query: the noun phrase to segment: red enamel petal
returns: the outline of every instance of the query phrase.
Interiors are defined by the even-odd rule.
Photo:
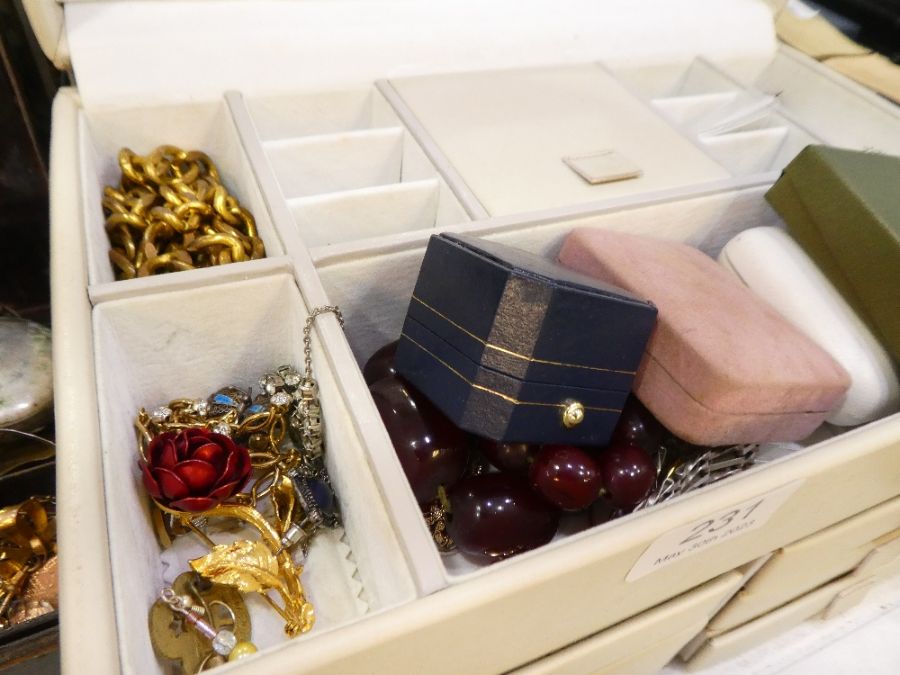
[[[189,452],[192,454],[201,446],[211,442],[210,438],[211,434],[205,430],[201,429],[186,429],[187,436],[187,440],[189,448]]]
[[[226,452],[221,446],[207,442],[199,447],[193,452],[192,459],[202,460],[210,464],[215,467],[217,473],[221,473],[225,465],[226,457]]]
[[[153,476],[147,464],[143,462],[139,462],[139,466],[141,470],[143,482],[145,488],[152,498],[156,499],[160,499],[162,495],[160,488],[156,480]]]
[[[158,464],[159,458],[163,448],[168,441],[174,438],[176,434],[173,432],[166,432],[159,434],[152,439],[147,449],[146,455],[150,464],[154,465]]]
[[[188,487],[181,478],[172,471],[164,468],[155,468],[152,471],[164,497],[169,500],[180,499],[190,494]]]
[[[231,482],[239,478],[239,465],[240,459],[237,452],[232,452],[227,455],[225,467],[220,474],[220,482]]]
[[[218,474],[214,466],[204,461],[193,459],[180,462],[173,471],[182,479],[189,489],[191,494],[196,495],[201,495],[207,492],[215,484]]]
[[[233,451],[236,445],[232,439],[225,435],[212,432],[208,432],[208,440],[217,444],[227,451]]]
[[[206,497],[187,497],[170,503],[168,507],[175,509],[185,511],[196,512],[205,511],[210,509],[217,504],[216,500]]]
[[[233,481],[217,488],[209,494],[211,498],[217,501],[223,500],[231,496],[238,491],[241,486],[241,481]]]
[[[177,456],[179,461],[186,460],[189,456],[188,452],[189,450],[189,439],[188,432],[192,430],[187,430],[181,433],[175,438],[174,442]]]
[[[175,441],[169,440],[161,444],[161,448],[160,453],[157,459],[156,466],[166,468],[172,470],[178,462],[178,459],[175,447]]]

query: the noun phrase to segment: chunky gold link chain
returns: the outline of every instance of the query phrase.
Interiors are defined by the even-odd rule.
[[[108,254],[118,280],[256,259],[265,257],[264,244],[258,235],[254,218],[222,184],[215,164],[204,152],[185,150],[165,144],[146,156],[137,155],[127,148],[120,150],[118,160],[122,175],[119,187],[104,187],[102,204],[106,218],[105,226],[111,246]]]

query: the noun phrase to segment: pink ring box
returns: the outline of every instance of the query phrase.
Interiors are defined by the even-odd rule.
[[[583,228],[574,230],[566,239],[558,258],[563,265],[651,300],[658,308],[658,322],[634,382],[634,393],[668,429],[688,442],[709,446],[776,441],[797,441],[809,435],[841,401],[851,382],[847,373],[833,358],[699,250],[683,244],[604,230]]]

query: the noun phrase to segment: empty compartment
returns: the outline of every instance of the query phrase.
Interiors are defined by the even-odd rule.
[[[752,92],[742,92],[723,104],[685,121],[682,126],[686,133],[694,136],[704,134],[719,134],[744,129],[771,126],[779,122],[787,124],[773,112],[777,105],[777,98]]]
[[[748,175],[772,170],[775,160],[788,137],[788,130],[785,126],[772,128],[749,130],[720,135],[701,136],[700,141],[710,154],[723,164],[735,175]]]
[[[312,248],[377,236],[382,236],[458,223],[466,219],[463,211],[447,188],[435,178],[427,179],[291,200],[288,203],[304,241]]]
[[[732,131],[720,134],[704,133],[699,134],[698,139],[711,155],[730,170],[733,174],[738,176],[780,171],[807,145],[821,142],[816,137],[777,113],[773,111],[759,118],[737,127]]]
[[[635,68],[618,67],[613,70],[619,79],[639,96],[645,99],[672,97],[684,97],[741,91],[742,87],[718,68],[703,58],[696,58],[689,63],[673,63],[662,65],[646,65]]]
[[[204,104],[176,105],[156,107],[80,110],[78,122],[82,213],[86,235],[89,291],[93,301],[130,295],[155,289],[206,283],[236,275],[249,275],[287,268],[288,262],[282,257],[283,249],[273,227],[249,162],[243,150],[235,127],[224,102]],[[106,233],[101,199],[104,186],[119,184],[121,173],[118,162],[119,149],[126,147],[139,154],[148,154],[163,144],[175,145],[186,150],[201,150],[211,158],[219,170],[221,179],[226,188],[254,216],[259,234],[266,247],[266,259],[127,280],[116,281],[108,255],[110,245]]]
[[[687,126],[692,122],[703,117],[713,111],[719,110],[731,103],[738,97],[738,92],[723,92],[719,93],[700,94],[691,96],[665,97],[659,97],[651,100],[652,105],[662,112],[669,120],[677,126]]]
[[[386,127],[399,126],[399,120],[390,106],[373,87],[359,89],[316,93],[290,94],[267,97],[254,97],[246,100],[258,134],[262,141],[277,140],[287,138]]]
[[[259,177],[261,188],[283,236],[294,238],[299,234],[298,246],[319,247],[465,222],[471,219],[427,155],[373,86],[365,90],[259,98],[245,97],[235,91],[226,95],[234,120]],[[333,108],[335,119],[328,115]]]
[[[284,363],[302,367],[304,357],[301,336],[307,313],[291,275],[278,275],[239,282],[102,303],[94,312],[95,351],[109,547],[113,580],[113,593],[123,672],[163,672],[152,650],[147,629],[147,612],[163,586],[188,569],[187,559],[205,553],[204,547],[192,547],[193,535],[181,535],[174,546],[161,552],[151,523],[150,504],[137,469],[138,452],[132,423],[139,408],[151,409],[178,397],[205,398],[214,390],[229,384],[255,389],[258,376]],[[401,550],[367,464],[365,452],[347,419],[351,412],[341,396],[320,342],[314,337],[312,350],[315,375],[319,385],[326,433],[326,462],[342,510],[343,528],[319,533],[313,540],[301,579],[318,618],[311,632],[290,642],[297,645],[329,630],[414,597],[414,587]],[[286,641],[281,618],[257,596],[245,594],[253,626],[253,640],[260,649]],[[258,537],[253,529],[227,536],[227,540]],[[225,319],[221,314],[224,307],[241,307],[240,312]]]
[[[696,58],[686,69],[675,84],[672,90],[668,92],[668,96],[686,96],[724,91],[739,90],[740,86],[730,77],[714,65],[702,58]]]
[[[264,148],[286,199],[400,182],[405,131],[399,127],[339,133],[264,142]]]

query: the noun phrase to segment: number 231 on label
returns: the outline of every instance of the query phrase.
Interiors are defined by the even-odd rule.
[[[803,481],[802,479],[764,494],[719,511],[665,533],[652,543],[636,562],[627,576],[626,581],[633,581],[675,562],[723,542],[734,538],[758,528],[765,524],[786,500],[793,494]]]

